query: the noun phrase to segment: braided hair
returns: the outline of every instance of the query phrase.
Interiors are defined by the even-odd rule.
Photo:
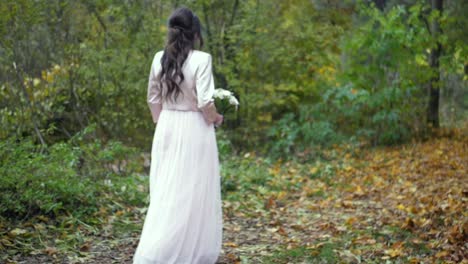
[[[198,37],[201,48],[203,45],[203,39],[201,33],[201,24],[199,19],[189,8],[181,7],[174,11],[169,18],[168,23],[168,32],[167,41],[164,49],[164,53],[161,59],[162,70],[160,74],[160,80],[161,88],[164,81],[167,87],[167,91],[163,91],[163,95],[167,100],[176,101],[181,92],[180,85],[184,79],[182,67],[190,51],[194,48],[196,37]]]

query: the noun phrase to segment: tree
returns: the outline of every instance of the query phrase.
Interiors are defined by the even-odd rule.
[[[430,53],[429,60],[429,65],[433,70],[433,74],[430,80],[429,87],[429,102],[427,112],[427,120],[428,124],[436,128],[440,127],[439,116],[440,79],[439,60],[442,52],[442,46],[438,38],[441,32],[439,19],[443,11],[443,0],[432,0],[431,5],[432,11],[437,12],[438,16],[432,21],[432,25],[431,30],[432,35],[436,40],[436,44],[435,48],[432,48]]]

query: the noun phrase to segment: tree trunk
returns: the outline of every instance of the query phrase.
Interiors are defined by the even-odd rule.
[[[38,118],[36,118],[36,112],[34,108],[33,107],[33,103],[30,101],[28,93],[24,83],[24,79],[20,73],[20,71],[17,67],[15,63],[14,65],[14,70],[15,70],[19,85],[21,88],[22,93],[25,101],[28,108],[31,113],[31,121],[33,124],[34,130],[39,140],[44,148],[48,146],[47,145],[45,141],[39,128],[38,121],[37,123]]]
[[[429,87],[429,100],[427,112],[427,124],[437,129],[440,125],[439,120],[439,108],[440,86],[440,76],[439,61],[442,51],[442,47],[441,43],[437,39],[436,47],[431,50],[429,58],[429,64],[432,69],[432,76],[430,80]],[[434,38],[438,38],[440,31],[440,24],[438,18],[432,22],[432,28],[431,32]],[[432,0],[432,9],[433,11],[437,10],[441,16],[443,9],[443,0]]]

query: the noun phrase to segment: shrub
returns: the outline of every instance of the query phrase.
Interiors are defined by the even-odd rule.
[[[119,142],[111,141],[105,144],[99,140],[90,141],[84,140],[89,130],[74,137],[70,142],[57,143],[46,148],[39,147],[33,143],[31,139],[10,139],[0,142],[0,215],[10,219],[19,219],[32,217],[36,215],[47,215],[53,217],[63,214],[71,214],[77,217],[90,215],[98,209],[105,199],[127,200],[132,203],[142,203],[147,193],[129,194],[127,191],[131,185],[135,186],[139,182],[133,177],[123,177],[123,175],[131,176],[134,172],[138,171],[138,164],[143,164],[135,156],[136,150],[126,147]]]
[[[342,140],[342,136],[337,131],[336,126],[333,122],[334,115],[324,116],[322,112],[323,104],[315,105],[304,105],[300,107],[298,114],[290,113],[285,115],[274,125],[270,128],[267,135],[271,138],[270,154],[275,158],[282,157],[286,157],[297,152],[302,151],[316,147],[327,147]]]
[[[65,143],[58,143],[45,150],[37,147],[29,139],[25,139],[17,141],[10,139],[0,143],[0,158],[1,162],[0,171],[0,200],[1,204],[0,213],[4,216],[10,218],[20,218],[32,216],[37,214],[58,215],[64,211],[84,213],[90,213],[97,208],[96,198],[98,190],[89,178],[79,176],[76,172],[79,161],[79,152]]]

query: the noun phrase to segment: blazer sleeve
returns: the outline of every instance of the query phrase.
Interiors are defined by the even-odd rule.
[[[212,68],[212,58],[210,54],[207,55],[199,66],[196,73],[196,83],[197,99],[198,107],[202,112],[205,119],[208,123],[214,123],[217,113],[213,97],[215,88],[213,75]]]
[[[150,109],[153,121],[155,123],[158,121],[160,113],[162,109],[161,92],[161,88],[157,76],[160,70],[160,61],[161,57],[159,52],[154,56],[149,76],[147,94],[147,102]]]

